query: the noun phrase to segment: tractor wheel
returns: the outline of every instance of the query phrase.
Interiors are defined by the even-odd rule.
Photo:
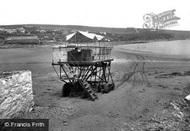
[[[112,84],[108,84],[110,91],[115,89],[115,84],[113,82]]]
[[[84,90],[80,84],[79,82],[75,82],[74,85],[75,90],[78,94],[78,92],[83,92]]]
[[[63,85],[62,92],[62,96],[65,97],[69,96],[71,91],[72,85],[68,83],[67,83]]]
[[[114,90],[115,86],[115,84],[113,83],[111,84],[106,84],[102,85],[102,93],[107,93],[113,90]]]
[[[99,85],[98,87],[97,85],[97,93],[101,92],[104,87],[103,85]]]
[[[104,84],[103,86],[102,84],[102,93],[108,93],[109,92],[109,88],[108,84]]]

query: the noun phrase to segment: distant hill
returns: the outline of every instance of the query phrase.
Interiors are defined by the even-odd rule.
[[[72,25],[50,25],[34,24],[27,24],[25,25],[14,25],[0,26],[0,28],[3,27],[18,28],[25,26],[41,27],[42,28],[48,30],[58,30],[56,29],[65,30],[79,30],[83,31],[96,32],[104,32],[118,34],[124,34],[133,33],[134,30],[131,28],[118,28],[102,27],[92,27],[88,26]]]
[[[177,40],[190,39],[190,31],[186,31],[166,30],[157,30],[138,28],[120,28],[100,27],[81,26],[79,25],[49,25],[31,24],[27,24],[25,25],[12,25],[0,26],[0,28],[12,29],[12,30],[20,28],[25,29],[25,32],[21,32],[20,30],[16,30],[16,31],[12,33],[4,34],[4,32],[0,31],[0,36],[19,35],[36,35],[42,40],[61,41],[65,41],[65,36],[70,33],[77,30],[86,31],[95,33],[103,35],[106,37],[111,38],[112,41],[140,41],[159,40]]]

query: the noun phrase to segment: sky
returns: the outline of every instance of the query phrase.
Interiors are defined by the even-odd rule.
[[[0,25],[25,24],[45,24],[68,25],[81,25],[90,26],[124,28],[131,27],[142,28],[144,23],[143,16],[146,14],[151,13],[158,14],[166,11],[175,9],[176,11],[174,12],[177,17],[180,17],[180,19],[177,26],[169,27],[166,29],[179,30],[190,30],[190,0],[0,0],[1,4],[0,11]]]

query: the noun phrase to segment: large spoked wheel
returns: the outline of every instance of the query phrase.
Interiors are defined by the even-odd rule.
[[[69,96],[71,92],[72,86],[72,84],[67,83],[63,85],[62,92],[62,96],[65,97]]]
[[[115,88],[115,84],[113,82],[112,84],[108,84],[110,90],[114,90]]]
[[[102,87],[101,92],[104,93],[108,93],[109,92],[109,88],[108,84],[106,84],[102,85]]]
[[[115,84],[113,83],[111,84],[106,84],[102,85],[102,89],[101,92],[103,93],[107,93],[115,89]]]

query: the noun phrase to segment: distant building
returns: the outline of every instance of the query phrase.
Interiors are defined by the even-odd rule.
[[[37,36],[10,36],[4,39],[4,44],[41,44],[41,42]]]

